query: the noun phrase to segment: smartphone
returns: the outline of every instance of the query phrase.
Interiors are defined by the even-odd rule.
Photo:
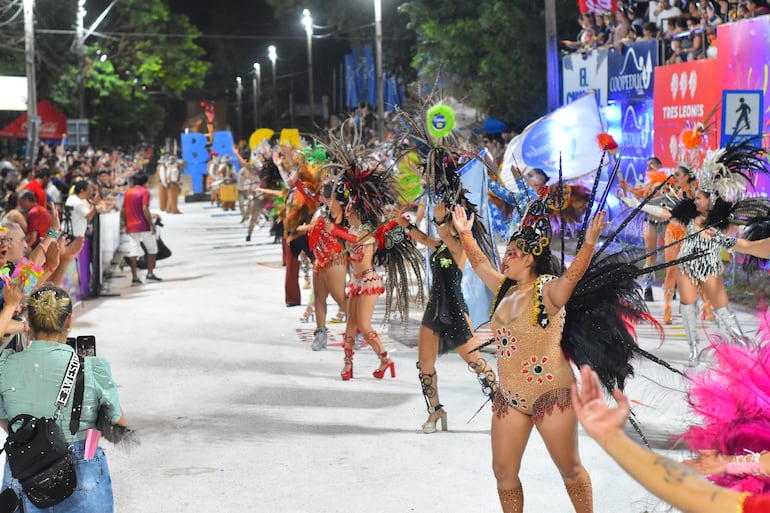
[[[77,351],[77,339],[74,337],[67,337],[66,342],[67,344],[73,348],[73,350]]]
[[[84,356],[96,356],[95,341],[95,336],[91,335],[84,336],[78,336],[76,340],[76,350],[79,355]]]

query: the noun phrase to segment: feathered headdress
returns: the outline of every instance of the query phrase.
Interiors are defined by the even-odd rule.
[[[427,191],[433,202],[443,202],[450,211],[456,205],[462,205],[467,215],[474,214],[475,220],[472,232],[479,246],[491,262],[495,261],[495,251],[491,236],[485,228],[476,206],[467,197],[468,191],[464,188],[458,172],[470,159],[476,159],[489,168],[489,164],[479,155],[459,148],[459,142],[453,134],[454,118],[452,111],[449,107],[430,98],[421,106],[418,117],[413,116],[402,110],[398,110],[395,119],[403,131],[397,139],[405,142],[400,149],[402,153],[395,158],[396,162],[410,155],[417,154],[419,161],[418,166],[422,171],[425,180],[428,185]],[[427,106],[433,101],[433,106]]]
[[[753,138],[736,144],[731,141],[726,147],[713,152],[709,151],[704,161],[699,180],[699,188],[703,191],[709,193],[713,205],[717,197],[721,198],[726,201],[734,201],[745,192],[757,173],[769,174],[770,170],[764,150],[755,144],[757,140]]]

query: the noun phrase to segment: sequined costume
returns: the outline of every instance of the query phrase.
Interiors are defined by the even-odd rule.
[[[574,380],[573,371],[561,347],[561,340],[565,314],[564,306],[554,314],[545,311],[542,295],[543,285],[557,276],[542,275],[536,281],[523,314],[519,315],[507,324],[503,321],[501,312],[507,311],[505,307],[510,298],[503,299],[493,315],[492,321],[497,347],[499,389],[494,401],[493,410],[498,417],[504,417],[510,407],[530,416],[533,424],[540,422],[546,414],[551,414],[556,406],[562,411],[571,405],[570,388]],[[532,316],[525,313],[532,312]]]
[[[461,290],[462,274],[446,244],[442,242],[430,257],[430,264],[432,275],[432,284],[429,296],[429,300],[424,313],[421,324],[432,330],[438,335],[439,343],[439,354],[443,354],[465,343],[473,337],[465,315],[469,312]]]
[[[720,255],[721,247],[715,242],[699,236],[696,236],[685,239],[682,243],[678,257],[705,252],[705,256],[679,264],[680,270],[692,281],[697,285],[698,284],[706,281],[709,276],[720,276],[724,268]],[[686,234],[691,235],[699,231],[694,220],[690,220],[686,227]]]
[[[326,218],[322,215],[318,215],[311,223],[308,233],[308,237],[309,245],[315,259],[313,266],[314,273],[324,271],[330,267],[337,265],[343,265],[347,262],[343,247],[338,238],[326,230]]]

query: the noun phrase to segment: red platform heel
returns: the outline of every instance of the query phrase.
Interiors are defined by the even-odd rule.
[[[353,378],[353,357],[355,353],[352,347],[353,345],[353,337],[344,336],[344,367],[340,374],[343,381],[349,380]]]
[[[383,352],[378,355],[380,357],[381,363],[385,363],[385,367],[380,369],[373,370],[373,376],[378,379],[382,379],[389,368],[391,377],[392,378],[396,378],[395,366],[393,361],[387,358],[387,352]]]

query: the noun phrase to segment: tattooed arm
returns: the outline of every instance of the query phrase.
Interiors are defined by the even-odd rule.
[[[577,416],[587,433],[630,475],[650,492],[685,513],[710,513],[741,512],[740,506],[745,497],[742,493],[716,486],[688,467],[659,455],[637,444],[625,435],[623,428],[630,411],[628,399],[616,388],[613,394],[618,404],[617,408],[610,408],[605,401],[598,376],[586,365],[581,370],[581,391],[578,395],[577,384],[572,384],[572,402]]]

